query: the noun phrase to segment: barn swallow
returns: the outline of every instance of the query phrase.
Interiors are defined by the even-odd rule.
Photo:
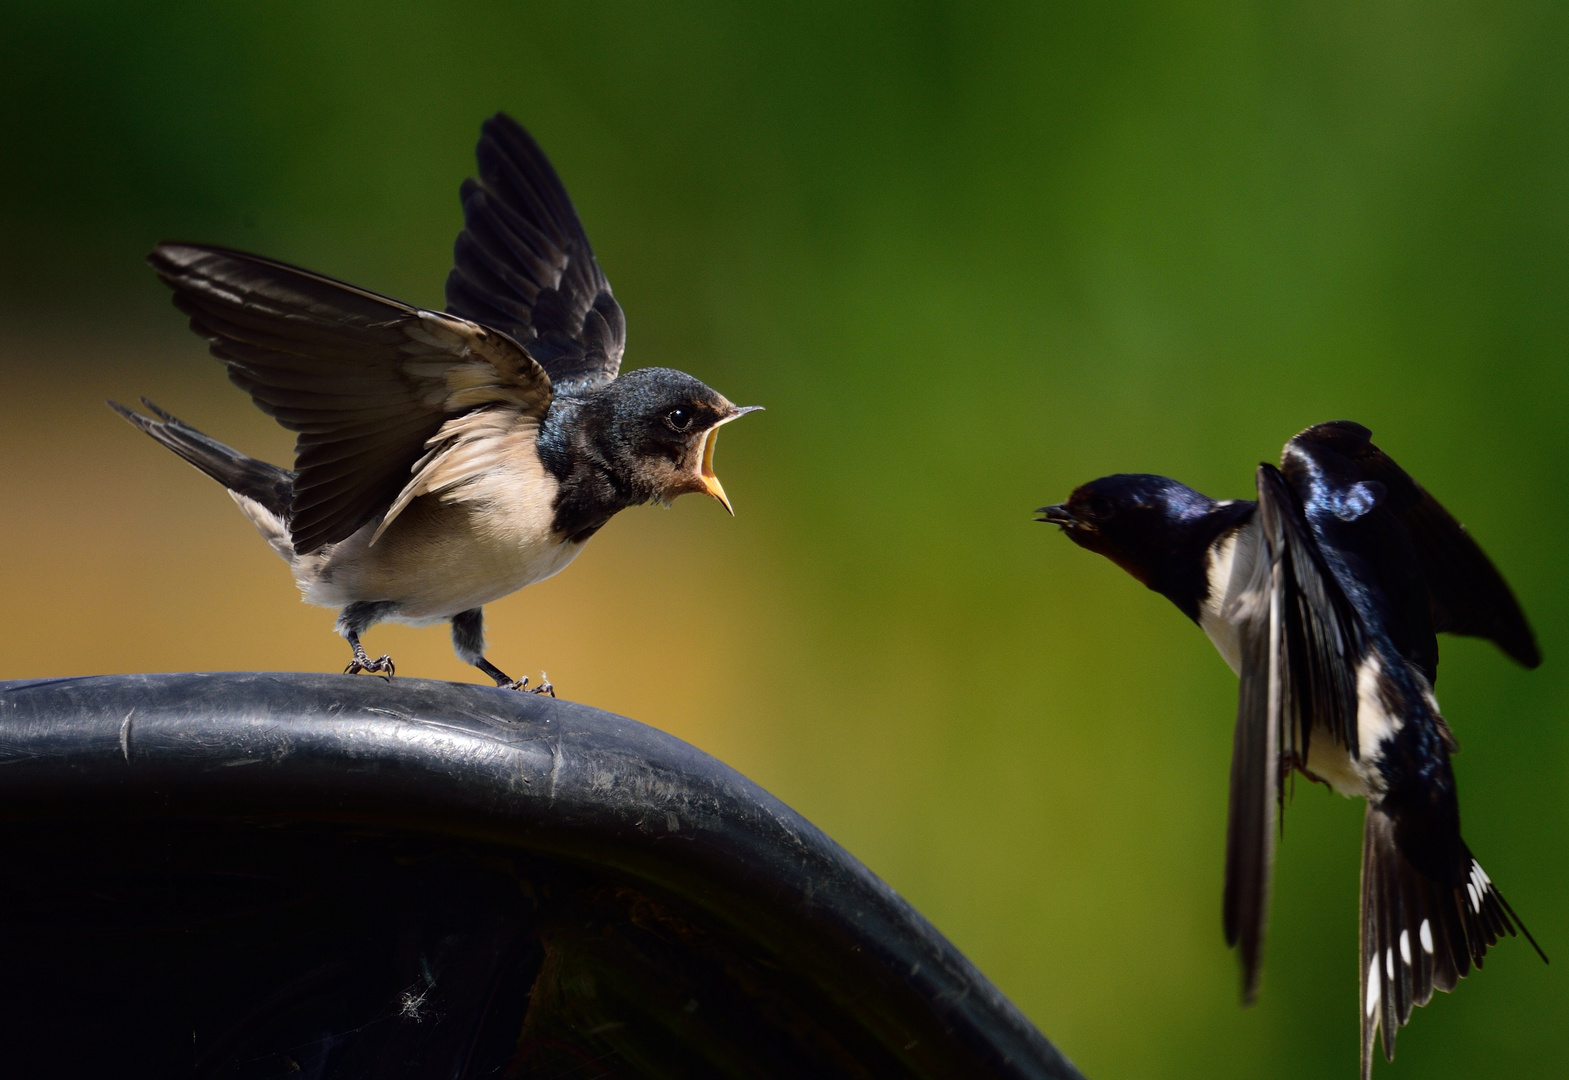
[[[152,417],[109,402],[122,416],[224,486],[275,552],[286,559],[306,602],[339,609],[336,628],[354,650],[347,672],[395,673],[390,657],[369,658],[359,636],[384,619],[420,625],[450,620],[455,652],[505,688],[525,689],[484,657],[482,606],[562,571],[618,510],[705,492],[734,514],[712,466],[718,429],[748,412],[687,373],[653,366],[619,375],[626,323],[564,187],[539,146],[514,119],[499,113],[484,123],[477,151],[479,176],[460,187],[465,221],[446,286],[447,312],[426,310],[266,258],[216,247],[164,242],[147,260],[237,385],[297,438],[293,470],[242,456],[144,400]]]
[[[1369,1077],[1375,1030],[1392,1061],[1397,1030],[1438,989],[1450,992],[1503,934],[1521,932],[1547,960],[1462,839],[1450,755],[1459,748],[1434,699],[1439,632],[1485,637],[1528,669],[1541,662],[1532,632],[1509,587],[1471,536],[1439,503],[1373,443],[1368,428],[1340,420],[1308,428],[1285,444],[1281,468],[1259,465],[1256,501],[1214,500],[1165,476],[1116,474],[1079,487],[1066,503],[1040,508],[1038,520],[1058,525],[1074,543],[1109,558],[1201,626],[1241,681],[1231,773],[1224,907],[1225,940],[1240,948],[1245,1002],[1255,997],[1268,904],[1276,821],[1291,770],[1366,802],[1361,880],[1361,1070]]]

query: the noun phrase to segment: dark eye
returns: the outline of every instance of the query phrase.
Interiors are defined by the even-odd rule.
[[[684,432],[691,426],[693,418],[689,410],[682,408],[677,408],[670,411],[665,418],[666,424],[675,431]]]

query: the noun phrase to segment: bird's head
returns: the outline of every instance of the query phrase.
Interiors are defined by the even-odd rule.
[[[712,467],[718,428],[746,414],[761,410],[761,406],[738,407],[694,377],[672,369],[654,367],[625,372],[606,388],[620,471],[639,489],[667,504],[685,493],[708,493],[733,515],[733,509]]]
[[[1158,590],[1172,561],[1186,553],[1195,526],[1217,505],[1212,499],[1170,478],[1145,474],[1116,474],[1077,487],[1067,502],[1039,508],[1037,521],[1055,524],[1077,545],[1106,556],[1145,585]]]

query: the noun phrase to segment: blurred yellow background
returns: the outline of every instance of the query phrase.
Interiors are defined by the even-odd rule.
[[[1480,642],[1446,640],[1439,698],[1466,751],[1456,760],[1468,840],[1550,955],[1569,957],[1566,533],[1569,262],[1569,8],[1539,3],[1004,4],[470,5],[126,5],[11,3],[0,50],[0,567],[0,678],[166,669],[341,669],[348,651],[218,487],[109,413],[102,399],[147,396],[216,438],[286,465],[291,439],[230,385],[140,260],[162,238],[251,249],[414,302],[438,307],[480,120],[505,108],[531,129],[558,166],[629,319],[628,366],[673,365],[766,412],[727,429],[716,462],[738,517],[700,499],[624,512],[563,575],[487,608],[491,658],[512,674],[548,672],[563,696],[631,715],[692,741],[755,778],[825,829],[929,915],[1091,1077],[1352,1076],[1356,1058],[1356,916],[1361,807],[1303,783],[1287,813],[1260,1005],[1243,1011],[1219,924],[1224,812],[1235,681],[1198,629],[1119,570],[1031,521],[1031,510],[1109,471],[1165,472],[1218,497],[1248,497],[1253,467],[1309,423],[1351,417],[1470,526],[1521,595],[1548,659],[1528,674]],[[1560,1075],[1569,1059],[1569,990],[1519,942],[1504,942],[1480,973],[1414,1016],[1394,1069],[1411,1077]],[[454,659],[445,630],[380,626],[366,640],[408,676],[485,681]]]

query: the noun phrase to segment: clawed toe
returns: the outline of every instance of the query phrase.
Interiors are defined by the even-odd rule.
[[[478,669],[493,679],[497,688],[555,696],[554,689],[543,671],[541,674],[540,686],[529,687],[530,678],[513,679],[481,655],[478,659],[472,661]],[[455,621],[453,626],[457,627],[459,623]]]
[[[385,654],[373,661],[366,656],[356,656],[345,668],[345,674],[355,674],[366,673],[380,675],[390,683],[394,677],[395,669],[393,662],[389,655]]]
[[[529,687],[530,679],[526,676],[520,679],[505,681],[498,681],[498,688],[507,689],[536,694],[547,694],[552,697],[556,697],[553,685],[549,682],[547,676],[542,672],[540,685]]]

